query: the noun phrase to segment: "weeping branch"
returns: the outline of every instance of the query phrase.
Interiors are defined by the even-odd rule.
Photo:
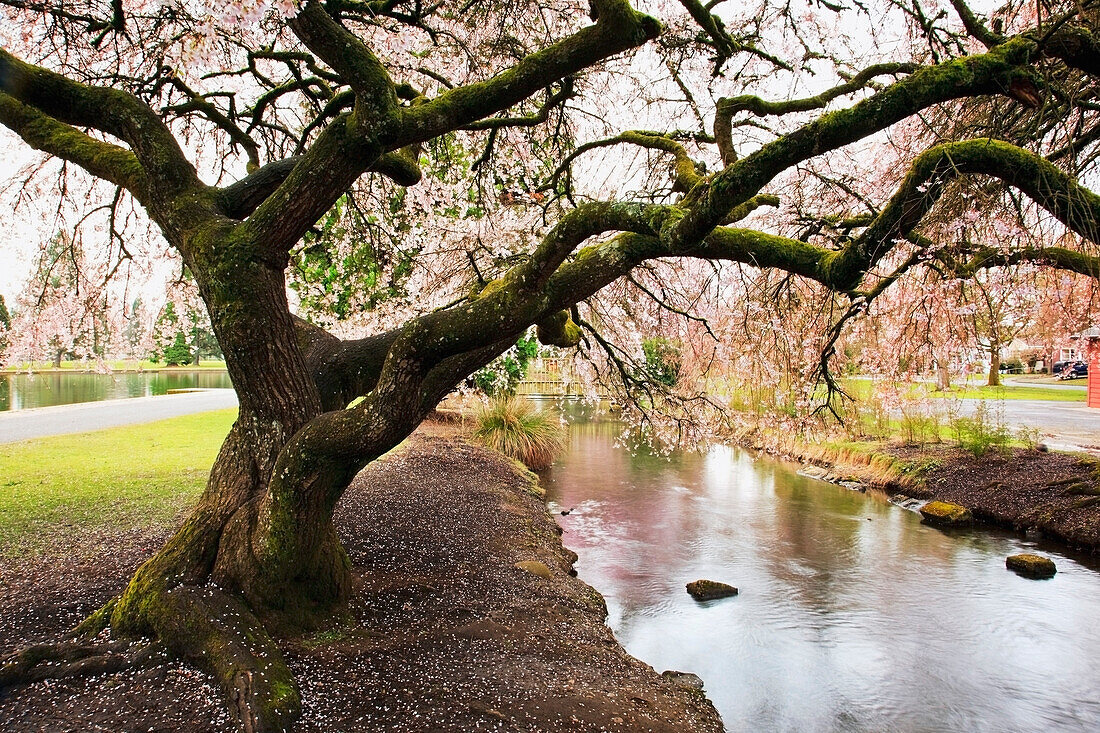
[[[0,48],[0,94],[4,96],[5,117],[23,129],[38,148],[85,166],[95,175],[115,173],[107,179],[124,186],[136,176],[133,164],[125,165],[116,152],[118,147],[96,141],[83,133],[74,133],[73,128],[89,128],[103,132],[125,142],[144,173],[144,189],[155,188],[164,195],[173,196],[187,190],[203,187],[175,138],[158,116],[141,100],[119,89],[85,85],[43,68],[26,63]],[[25,106],[20,110],[14,103]]]
[[[545,123],[549,118],[551,111],[575,96],[574,81],[572,77],[567,77],[556,92],[547,88],[547,97],[535,114],[521,116],[488,118],[470,123],[463,128],[470,130],[495,130],[507,127],[534,127]]]
[[[218,127],[227,133],[232,141],[243,149],[247,155],[249,171],[253,171],[259,167],[259,145],[213,103],[193,90],[177,74],[168,78],[167,82],[184,94],[187,98],[186,102],[171,106],[166,110],[178,114],[186,114],[190,112],[199,112]]]
[[[962,97],[1009,92],[1011,88],[1033,83],[1027,64],[1037,52],[1035,43],[1025,38],[1014,38],[986,53],[921,68],[851,107],[818,118],[812,122],[763,146],[751,155],[732,164],[709,180],[696,205],[680,220],[670,242],[674,251],[687,250],[717,226],[734,207],[748,200],[777,175],[809,158],[843,146],[886,128],[928,106]]]
[[[511,68],[483,81],[448,90],[437,97],[422,104],[401,110],[400,124],[393,127],[393,132],[384,136],[384,143],[391,148],[431,139],[454,129],[463,127],[494,113],[511,107],[538,91],[616,54],[638,46],[656,37],[660,30],[660,24],[652,18],[635,12],[625,0],[593,0],[592,5],[598,16],[596,24],[581,29],[572,35],[526,57]]]
[[[941,262],[952,276],[960,278],[971,278],[982,270],[998,267],[1008,267],[1024,263],[1037,264],[1083,275],[1100,280],[1100,257],[1061,247],[1026,247],[1007,251],[985,246],[969,248],[960,246],[936,252],[936,259]]]
[[[139,201],[146,201],[149,184],[146,172],[133,152],[119,146],[96,139],[20,101],[6,93],[0,92],[0,122],[20,136],[29,146],[78,165],[94,175],[129,190]]]
[[[867,87],[877,76],[911,74],[922,67],[913,63],[880,63],[868,67],[840,85],[831,88],[811,97],[790,100],[768,101],[753,95],[744,95],[732,98],[723,98],[718,101],[716,117],[729,117],[741,111],[747,111],[759,117],[770,116],[779,116],[793,113],[822,109],[836,98],[854,93]]]
[[[670,303],[666,299],[655,293],[642,283],[632,274],[628,274],[627,279],[632,285],[648,297],[662,309],[686,319],[703,325],[709,336],[716,342],[719,340],[711,328],[709,322],[706,318],[693,314],[683,309],[678,308]]]

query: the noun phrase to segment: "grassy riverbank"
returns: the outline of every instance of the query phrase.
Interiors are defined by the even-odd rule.
[[[169,419],[161,422],[0,445],[0,555],[69,551],[91,530],[137,526],[148,531],[172,525],[179,512],[192,505],[204,486],[209,469],[236,414],[235,408]]]

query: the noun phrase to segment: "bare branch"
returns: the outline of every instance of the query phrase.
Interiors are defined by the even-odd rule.
[[[974,13],[964,0],[950,0],[968,33],[988,48],[991,48],[1004,42],[1005,38],[1001,34],[991,31]]]
[[[567,77],[562,83],[561,87],[556,93],[547,88],[547,98],[535,114],[513,117],[488,118],[471,123],[463,128],[469,130],[493,130],[508,127],[533,127],[545,123],[549,118],[550,112],[574,96],[574,84],[572,78]]]
[[[703,180],[698,171],[699,165],[689,156],[685,147],[670,137],[653,133],[640,131],[629,131],[610,138],[588,142],[579,146],[564,158],[540,190],[549,189],[568,169],[575,160],[583,154],[595,149],[622,144],[630,144],[645,148],[671,153],[675,159],[675,167],[673,171],[674,191],[688,192]]]

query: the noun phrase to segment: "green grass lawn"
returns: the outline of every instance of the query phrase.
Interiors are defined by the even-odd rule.
[[[925,383],[916,383],[909,385],[911,397],[924,396],[935,399],[952,398],[982,399],[1036,400],[1067,402],[1085,402],[1086,396],[1084,380],[1061,382],[1062,385],[1079,386],[1083,389],[1061,389],[1022,385],[1006,385],[998,387],[991,387],[975,384],[954,386],[949,392],[936,392],[932,384]],[[873,384],[870,380],[847,379],[843,381],[844,389],[857,399],[866,399],[871,395]]]
[[[173,524],[181,511],[193,504],[204,487],[213,460],[236,415],[235,408],[180,417],[153,423],[0,445],[0,554],[8,556],[30,552],[51,553],[79,543],[88,530],[137,526],[145,530],[158,530]]]
[[[956,389],[946,393],[927,390],[927,396],[935,398],[964,398],[1030,400],[1041,400],[1065,402],[1085,402],[1086,398],[1085,390],[1054,389],[1034,386],[1010,385],[997,387],[990,387],[982,385]]]

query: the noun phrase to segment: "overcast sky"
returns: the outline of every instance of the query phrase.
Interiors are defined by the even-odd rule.
[[[3,234],[0,244],[0,291],[8,304],[12,303],[27,277],[32,263],[31,257],[37,245],[37,235],[25,222],[20,226],[10,207],[14,197],[10,193],[0,198],[4,210],[0,212],[0,224]],[[17,173],[39,155],[4,127],[0,126],[0,190],[5,190],[12,186]]]

